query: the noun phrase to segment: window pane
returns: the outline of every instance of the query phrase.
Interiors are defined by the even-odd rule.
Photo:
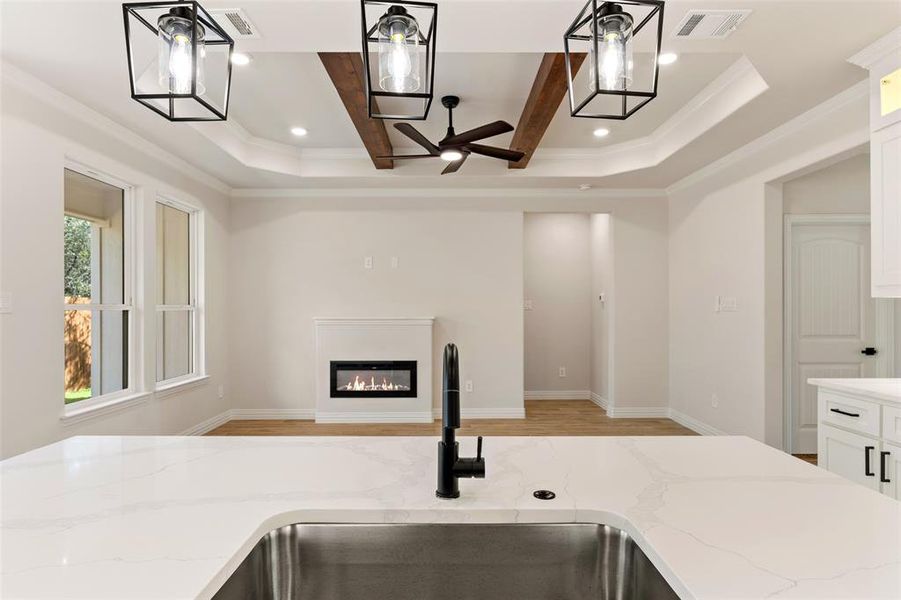
[[[169,206],[157,203],[157,304],[166,305],[192,305],[190,290],[191,245],[190,234],[190,213]]]
[[[65,208],[64,235],[64,288],[67,302],[82,303],[124,304],[124,261],[124,191],[119,188],[70,170],[66,169],[64,181],[64,202]]]
[[[64,339],[65,343],[65,403],[69,404],[104,394],[120,391],[128,387],[128,371],[127,356],[129,311],[115,310],[85,310],[71,309],[65,311]]]
[[[193,371],[193,323],[194,313],[191,309],[181,311],[157,311],[157,357],[156,378],[158,382],[186,375]]]

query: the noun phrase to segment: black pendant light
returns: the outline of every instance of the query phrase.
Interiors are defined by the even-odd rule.
[[[564,35],[565,58],[570,109],[573,117],[599,118],[624,120],[657,96],[658,64],[662,40],[664,2],[660,0],[623,0],[615,2],[589,0]],[[587,53],[580,71],[576,53]],[[643,43],[636,49],[636,40]]]
[[[235,43],[198,2],[186,0],[164,2],[143,2],[123,4],[123,13],[130,84],[132,98],[171,121],[225,121],[227,116],[231,77],[231,57]]]
[[[422,120],[427,118],[433,97],[437,10],[437,4],[425,2],[395,2],[376,0],[361,0],[361,13],[362,47],[369,118],[381,119]]]

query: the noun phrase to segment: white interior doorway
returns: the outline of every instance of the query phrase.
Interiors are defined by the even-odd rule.
[[[888,299],[870,298],[870,228],[868,215],[794,215],[785,216],[784,243],[784,360],[785,434],[786,450],[794,454],[815,454],[817,450],[817,389],[806,382],[811,377],[840,378],[894,376],[894,303]]]
[[[523,241],[524,247],[524,387],[526,399],[591,400],[605,408],[612,397],[611,366],[613,273],[611,220],[609,214],[567,213],[525,213]]]

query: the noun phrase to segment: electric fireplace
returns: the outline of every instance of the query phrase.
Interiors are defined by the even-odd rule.
[[[397,398],[417,398],[417,361],[330,361],[330,398],[384,397]]]

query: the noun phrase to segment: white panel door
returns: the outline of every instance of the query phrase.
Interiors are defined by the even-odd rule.
[[[790,259],[786,293],[790,295],[788,325],[791,338],[789,363],[791,370],[789,386],[791,453],[817,453],[817,388],[807,383],[808,378],[853,378],[878,376],[885,355],[891,356],[892,344],[887,344],[884,338],[890,328],[884,321],[891,318],[892,305],[887,301],[878,301],[870,298],[869,273],[870,238],[868,224],[862,221],[855,223],[830,222],[818,223],[794,223],[791,228]],[[885,354],[869,356],[861,353],[866,348],[875,348]]]
[[[820,446],[818,458],[818,466],[876,491],[880,491],[879,472],[879,441],[827,425],[823,425],[819,433],[820,441]]]

